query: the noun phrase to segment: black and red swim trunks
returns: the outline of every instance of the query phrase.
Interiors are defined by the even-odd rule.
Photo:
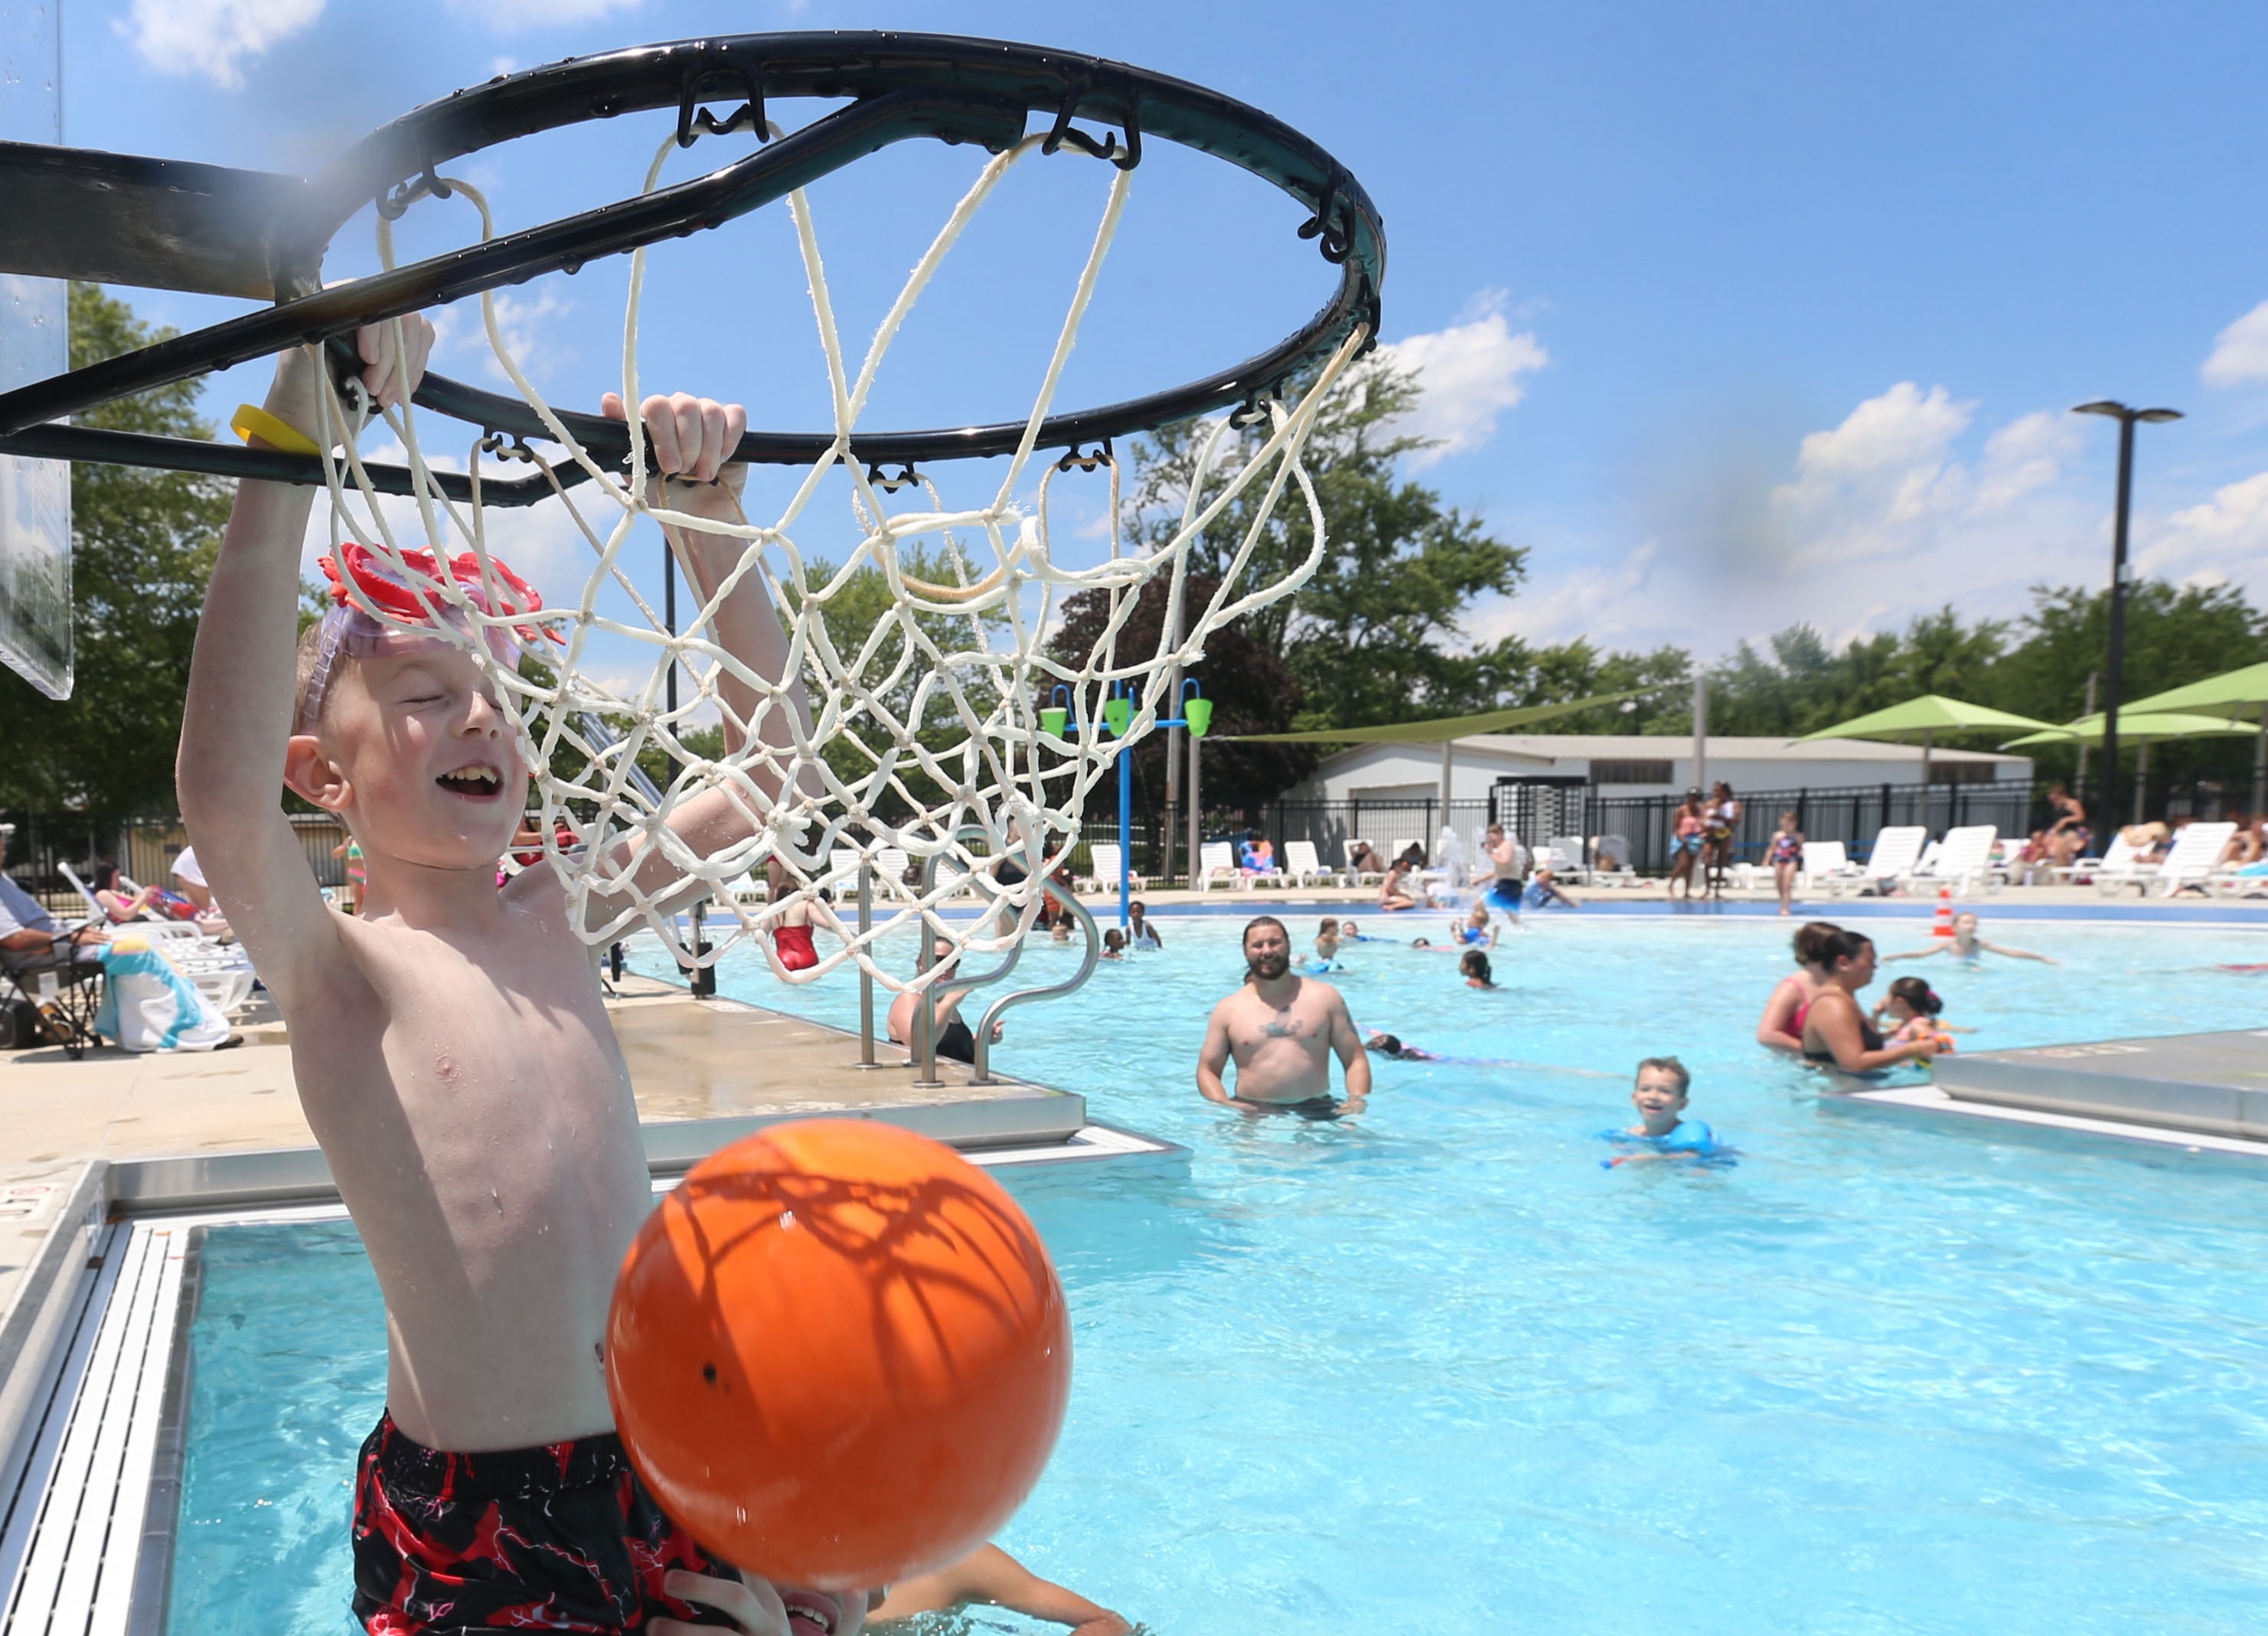
[[[459,1632],[512,1629],[602,1632],[640,1630],[652,1616],[729,1625],[725,1615],[665,1594],[664,1575],[674,1568],[737,1579],[667,1516],[637,1477],[616,1435],[605,1434],[526,1449],[470,1455],[434,1450],[403,1436],[387,1414],[366,1440],[359,1457],[353,1525],[356,1617],[372,1636],[447,1636]]]

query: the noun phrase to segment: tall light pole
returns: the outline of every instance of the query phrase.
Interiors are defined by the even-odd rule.
[[[2137,421],[2157,424],[2182,419],[2181,412],[2162,407],[2137,410],[2117,402],[2105,400],[2078,406],[2072,412],[2114,417],[2121,424],[2114,540],[2114,567],[2110,592],[2108,648],[2103,691],[2102,780],[2102,820],[2106,836],[2119,829],[2117,791],[2118,713],[2121,695],[2125,591],[2129,572],[2127,555],[2134,431]]]

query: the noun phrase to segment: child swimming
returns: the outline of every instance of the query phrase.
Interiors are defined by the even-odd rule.
[[[1926,958],[1949,953],[1958,959],[1977,962],[1983,954],[1989,953],[2009,958],[2056,965],[2060,962],[2043,954],[1989,942],[1980,938],[1978,916],[1973,911],[1962,911],[1955,917],[1953,938],[1934,940],[1930,947],[1883,956],[1881,963]]]
[[[1366,1050],[1401,1061],[1445,1061],[1448,1059],[1419,1048],[1407,1044],[1393,1034],[1369,1030],[1366,1043]]]
[[[1929,1040],[1940,1054],[1954,1051],[1953,1032],[1972,1032],[1968,1029],[1956,1030],[1940,1020],[1944,1002],[1923,979],[1909,976],[1892,982],[1883,1000],[1876,1006],[1874,1017],[1878,1027],[1887,1020],[1891,1026],[1886,1035],[1886,1043],[1892,1045]]]
[[[368,1253],[387,1309],[387,1396],[352,1480],[353,1615],[365,1626],[396,1632],[500,1625],[608,1631],[702,1618],[703,1608],[784,1632],[790,1604],[818,1610],[835,1636],[859,1629],[867,1597],[773,1588],[716,1561],[652,1497],[615,1435],[601,1351],[616,1274],[653,1201],[629,1073],[563,878],[548,859],[495,885],[530,787],[511,711],[467,646],[480,641],[507,667],[539,628],[463,620],[451,635],[382,623],[363,609],[414,590],[387,561],[350,542],[327,565],[333,606],[294,644],[313,490],[248,478],[239,483],[195,633],[176,777],[180,809],[203,870],[283,1011],[301,1104]],[[794,719],[810,719],[762,574],[740,574],[741,542],[693,525],[669,542],[731,664],[718,674],[726,750],[742,749],[748,720],[792,756],[791,721],[735,674],[782,679]],[[629,405],[609,393],[602,412],[645,424],[659,505],[710,523],[736,522],[745,468],[725,465],[746,428],[742,409],[681,394]],[[366,857],[364,913],[350,918],[328,906],[283,807],[279,785],[343,821]],[[329,385],[319,348],[284,352],[251,437],[255,446],[315,448]],[[416,314],[358,331],[363,385],[382,405],[399,406],[416,390],[435,331]],[[684,852],[708,858],[753,834],[740,792],[719,789],[681,800],[668,818]],[[494,560],[460,586],[492,616],[535,608]],[[683,874],[656,848],[634,877],[647,901],[684,890]],[[620,912],[621,895],[594,894],[588,926]],[[453,568],[424,556],[429,597]],[[758,772],[766,801],[788,793]]]
[[[1637,1125],[1602,1132],[1602,1139],[1626,1150],[1602,1161],[1604,1168],[1646,1161],[1705,1161],[1729,1158],[1730,1150],[1720,1147],[1707,1124],[1683,1117],[1689,1101],[1690,1074],[1676,1057],[1645,1058],[1638,1066],[1631,1100],[1639,1116]]]
[[[1341,945],[1340,924],[1336,918],[1324,917],[1321,922],[1312,954],[1302,954],[1294,963],[1303,969],[1312,973],[1338,972],[1344,969],[1337,958]]]
[[[1459,961],[1459,970],[1469,988],[1479,990],[1495,990],[1499,986],[1493,983],[1491,967],[1487,954],[1479,948],[1467,950]]]
[[[1457,941],[1464,945],[1491,948],[1496,946],[1497,933],[1491,925],[1491,915],[1488,898],[1483,897],[1476,900],[1468,916],[1457,931]]]

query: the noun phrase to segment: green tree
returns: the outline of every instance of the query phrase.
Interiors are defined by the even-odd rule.
[[[823,604],[827,638],[852,681],[873,689],[876,698],[933,754],[964,744],[969,735],[948,690],[938,685],[923,699],[922,684],[935,668],[926,653],[891,618],[900,603],[882,570],[870,565],[856,569]],[[910,620],[923,639],[943,653],[999,648],[1005,619],[996,612],[975,615],[920,610]],[[896,547],[902,575],[940,585],[958,584],[963,577],[947,552],[906,541]],[[822,745],[822,755],[838,777],[848,782],[871,774],[876,761],[847,736],[837,735]],[[970,660],[958,673],[961,690],[981,719],[998,701],[989,666]],[[902,761],[894,776],[904,781],[917,802],[931,804],[943,793],[917,767]],[[888,740],[871,716],[861,715],[848,724],[873,751],[886,750]],[[833,579],[837,569],[821,557],[806,562],[806,582],[822,586]],[[892,624],[869,655],[866,645],[885,623]],[[808,682],[815,698],[824,679],[814,673]],[[792,615],[795,593],[791,586],[782,618]],[[887,812],[895,803],[885,795],[879,801]]]
[[[1304,451],[1327,527],[1327,549],[1312,577],[1292,595],[1247,615],[1241,625],[1248,640],[1280,657],[1304,699],[1298,728],[1376,724],[1481,707],[1493,650],[1467,648],[1462,623],[1476,596],[1513,593],[1524,576],[1527,549],[1493,539],[1481,521],[1445,505],[1437,492],[1401,475],[1400,462],[1428,444],[1395,430],[1418,400],[1416,379],[1380,359],[1349,372],[1327,394]],[[1162,428],[1138,446],[1127,532],[1152,549],[1176,534],[1192,489],[1207,504],[1264,439],[1261,428],[1228,433],[1206,471],[1198,470],[1213,423],[1185,422]],[[1308,556],[1314,538],[1307,508],[1296,490],[1288,490],[1263,527],[1241,584],[1247,587],[1282,578]],[[1267,484],[1256,481],[1191,544],[1190,572],[1218,581],[1253,524]]]
[[[1939,693],[1990,705],[1997,689],[1995,667],[2007,646],[2007,626],[1994,621],[1965,625],[1950,606],[1913,620],[1904,633],[1879,633],[1832,650],[1817,630],[1805,623],[1787,628],[1768,639],[1769,655],[1746,642],[1709,672],[1711,732],[1729,736],[1792,737],[1926,693]],[[1678,731],[1690,731],[1690,707]]]
[[[232,498],[228,484],[206,476],[81,463],[71,472],[76,687],[70,701],[49,702],[11,673],[0,673],[0,710],[9,721],[9,755],[0,759],[0,805],[115,815],[172,807],[173,764],[196,621]],[[142,347],[175,333],[142,324],[127,304],[91,285],[74,284],[70,291],[70,360],[74,369]],[[187,380],[84,412],[77,424],[175,437],[210,438],[213,431],[194,410],[199,383]]]

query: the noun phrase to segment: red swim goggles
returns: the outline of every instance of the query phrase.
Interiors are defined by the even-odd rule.
[[[416,581],[405,578],[391,564],[357,542],[342,543],[338,560],[326,554],[317,563],[328,581],[328,594],[336,607],[358,605],[407,623],[431,623],[437,611],[448,611],[446,585],[453,581],[468,601],[490,616],[541,613],[544,606],[541,595],[497,556],[488,556],[485,571],[476,555],[468,551],[445,562],[430,550],[401,551],[399,561]],[[510,628],[522,643],[533,643],[541,636],[563,645],[566,639],[549,625],[519,624]]]

